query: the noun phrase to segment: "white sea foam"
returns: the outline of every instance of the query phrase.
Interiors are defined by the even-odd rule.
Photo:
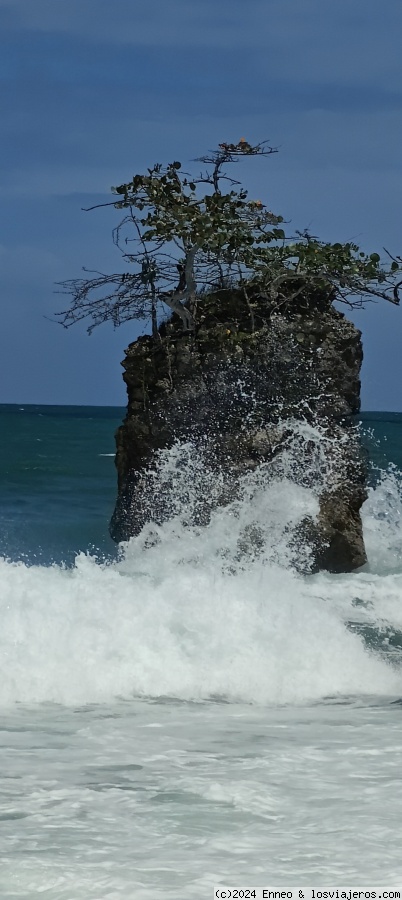
[[[0,687],[1,725],[0,818],[5,851],[0,872],[0,895],[26,900],[38,894],[60,899],[169,900],[212,896],[213,884],[377,884],[401,884],[401,673],[398,644],[402,634],[402,568],[400,563],[399,475],[391,470],[373,489],[363,512],[370,565],[354,575],[300,575],[295,572],[293,530],[306,513],[315,514],[321,469],[315,482],[307,468],[292,481],[295,454],[268,473],[265,468],[243,480],[241,497],[215,512],[208,526],[195,525],[199,498],[220,490],[219,480],[204,468],[190,446],[175,449],[165,457],[151,478],[171,495],[173,518],[163,526],[151,525],[123,547],[119,561],[107,563],[79,554],[74,568],[30,566],[0,559]]]
[[[211,697],[262,704],[292,704],[341,695],[401,694],[402,675],[398,665],[398,633],[402,631],[402,574],[396,567],[400,520],[392,504],[399,502],[397,474],[390,472],[371,493],[365,511],[365,524],[372,561],[371,570],[342,576],[300,576],[292,568],[291,528],[307,513],[317,509],[316,490],[278,477],[268,481],[261,472],[245,481],[241,499],[215,512],[208,527],[183,524],[183,510],[189,507],[188,483],[172,521],[160,526],[149,526],[123,547],[119,561],[106,564],[90,556],[78,555],[74,568],[30,566],[4,560],[0,562],[1,657],[0,704],[52,701],[70,705],[109,700],[115,697],[148,696],[200,700]],[[257,529],[260,543],[250,556],[250,550]],[[383,522],[384,505],[393,510]],[[189,481],[197,488],[194,470]]]
[[[370,490],[368,499],[363,509],[364,534],[367,553],[371,570],[380,573],[386,573],[392,571],[401,571],[402,567],[402,481],[401,474],[394,465],[390,465],[388,470],[380,472],[375,489]]]

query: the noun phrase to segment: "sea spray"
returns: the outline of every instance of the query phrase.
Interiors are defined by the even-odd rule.
[[[2,560],[0,564],[1,664],[0,704],[51,702],[74,705],[136,696],[201,701],[211,699],[268,705],[309,703],[331,697],[366,695],[400,695],[402,685],[398,636],[402,630],[402,572],[396,570],[394,549],[400,529],[399,517],[388,518],[386,531],[381,530],[383,501],[376,507],[376,497],[395,496],[400,484],[393,470],[371,489],[367,506],[371,531],[385,560],[390,551],[391,567],[380,575],[368,570],[350,575],[299,575],[294,567],[293,529],[306,514],[315,515],[320,478],[325,476],[317,462],[319,451],[312,453],[310,432],[309,458],[313,460],[315,480],[305,465],[296,484],[294,452],[282,457],[269,471],[264,465],[242,479],[241,489],[230,504],[213,509],[208,525],[194,523],[194,504],[199,503],[199,488],[215,490],[217,482],[190,445],[176,446],[162,458],[151,477],[169,485],[174,514],[168,522],[148,524],[139,535],[121,547],[119,560],[106,562],[80,553],[73,568],[33,566]]]
[[[113,432],[124,412],[41,407],[2,415],[7,442],[0,464],[4,478],[1,509],[2,551],[15,561],[0,561],[1,843],[0,896],[30,900],[36,894],[88,900],[113,896],[130,900],[212,897],[214,884],[343,884],[387,884],[401,885],[401,650],[401,478],[397,469],[376,473],[363,512],[369,563],[354,575],[299,575],[294,567],[291,531],[304,509],[313,515],[318,501],[313,472],[297,470],[300,449],[288,455],[299,479],[275,457],[276,474],[261,473],[262,489],[250,473],[231,506],[217,508],[208,526],[190,519],[186,483],[178,473],[186,472],[190,451],[176,448],[178,496],[183,493],[170,523],[154,523],[121,548],[117,562],[106,539],[108,517],[116,495],[113,461],[98,455],[113,450]],[[387,433],[386,447],[371,456],[381,465],[385,457],[402,467],[401,415],[366,415],[379,437]],[[257,517],[264,540],[249,532]],[[201,468],[205,494],[215,489]],[[38,453],[42,454],[43,470],[36,469]],[[323,483],[320,464],[315,483]],[[164,463],[176,470],[173,458]]]
[[[348,445],[358,446],[355,428],[350,428],[347,436],[324,423],[314,424],[306,420],[287,419],[268,431],[269,441],[273,442],[268,459],[258,463],[253,454],[258,452],[259,439],[263,445],[267,440],[267,433],[263,430],[254,435],[252,452],[246,466],[239,467],[233,460],[220,459],[211,448],[210,441],[199,436],[194,440],[176,441],[171,448],[156,452],[151,465],[138,473],[135,495],[125,508],[126,520],[132,519],[134,534],[139,518],[143,523],[141,532],[144,548],[158,541],[158,526],[169,522],[189,527],[211,525],[215,554],[219,551],[235,565],[241,555],[250,558],[257,554],[286,567],[297,565],[306,572],[314,565],[311,540],[303,540],[301,526],[309,519],[313,520],[318,515],[320,495],[325,491],[337,491],[348,477]],[[225,507],[228,511],[221,516],[218,511]]]
[[[392,571],[401,571],[402,565],[402,480],[401,473],[395,465],[391,463],[384,469],[373,468],[373,487],[369,492],[368,500],[363,508],[363,526],[370,571],[376,572],[380,574]]]

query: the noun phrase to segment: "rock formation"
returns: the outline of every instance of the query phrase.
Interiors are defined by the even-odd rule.
[[[322,481],[319,491],[319,512],[315,518],[306,515],[293,539],[309,543],[311,550],[311,571],[349,572],[366,562],[359,509],[366,498],[365,466],[351,417],[359,411],[362,352],[360,333],[332,304],[332,297],[324,292],[297,297],[297,303],[274,304],[267,295],[253,294],[246,303],[238,290],[227,290],[215,295],[206,295],[198,301],[196,333],[184,333],[177,317],[162,325],[158,337],[144,336],[129,345],[123,365],[128,394],[127,415],[116,436],[117,448],[118,498],[111,524],[111,536],[119,542],[139,533],[148,520],[161,523],[172,515],[171,496],[148,477],[159,452],[181,440],[200,448],[210,467],[220,473],[219,485],[214,497],[201,495],[192,519],[206,524],[213,506],[229,503],[236,494],[240,478],[263,464],[273,464],[295,441],[295,423],[319,424],[322,438],[320,444]],[[307,485],[315,476],[311,459],[317,450],[309,440],[303,442],[294,478]]]

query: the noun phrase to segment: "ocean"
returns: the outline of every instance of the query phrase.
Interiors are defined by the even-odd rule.
[[[108,524],[115,500],[114,433],[125,412],[119,408],[28,406],[0,406],[0,898],[28,900],[40,895],[53,900],[198,900],[211,899],[213,885],[402,886],[402,414],[365,412],[360,418],[371,465],[369,497],[362,511],[369,564],[349,575],[300,575],[293,569],[288,525],[317,504],[312,485],[294,485],[286,472],[245,484],[240,501],[215,513],[208,527],[186,525],[183,510],[202,481],[190,447],[175,447],[162,462],[178,495],[177,516],[164,526],[152,527],[119,548],[109,539]],[[244,540],[256,523],[264,537],[258,552],[244,550]]]

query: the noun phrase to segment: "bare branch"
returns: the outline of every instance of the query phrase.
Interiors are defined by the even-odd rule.
[[[100,208],[113,206],[116,207],[116,202],[118,201],[112,201],[107,203],[97,204],[92,206],[88,208],[81,208],[83,212],[84,211],[91,211],[95,209],[99,209]]]
[[[117,199],[89,207],[87,211],[109,206],[126,212],[111,234],[125,264],[133,267],[132,272],[105,274],[96,270],[89,270],[90,277],[60,282],[61,291],[72,298],[70,308],[56,314],[64,328],[87,317],[90,321],[89,331],[102,322],[111,321],[116,326],[131,319],[151,319],[153,337],[158,337],[158,317],[166,306],[179,316],[186,330],[195,331],[200,291],[211,289],[218,292],[229,284],[236,287],[248,312],[251,332],[255,327],[253,292],[259,291],[270,297],[267,316],[271,309],[304,302],[309,292],[314,296],[321,292],[353,309],[360,308],[369,301],[381,298],[397,306],[402,282],[396,280],[402,270],[402,259],[384,251],[392,263],[384,266],[376,252],[367,257],[355,244],[331,244],[322,242],[306,228],[292,237],[285,234],[283,217],[274,214],[259,200],[251,200],[239,181],[227,174],[226,165],[239,163],[244,157],[269,156],[277,152],[266,140],[253,146],[243,137],[236,143],[220,143],[217,149],[197,159],[206,167],[197,179],[181,169],[181,162],[175,161],[164,167],[158,163],[126,184],[113,188]],[[203,197],[197,190],[200,184],[210,185]]]

